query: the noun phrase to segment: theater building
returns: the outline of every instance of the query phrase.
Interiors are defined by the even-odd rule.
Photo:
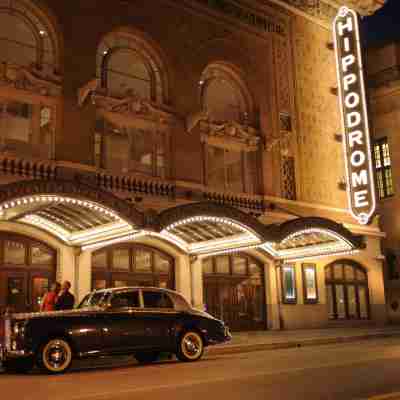
[[[340,6],[346,5],[365,15],[380,8],[382,1],[209,0],[128,0],[100,1],[0,0],[0,199],[0,310],[39,310],[41,297],[53,281],[70,280],[78,301],[90,290],[113,286],[146,285],[172,288],[182,293],[193,305],[223,319],[235,330],[287,329],[386,323],[382,244],[383,235],[375,215],[361,223],[350,214],[346,187],[346,158],[344,154],[332,24]]]
[[[400,178],[399,174],[400,164],[398,129],[400,118],[400,44],[395,42],[376,44],[367,49],[367,66],[371,120],[373,121],[373,132],[375,163],[379,201],[380,224],[386,235],[382,243],[383,252],[386,257],[384,269],[385,287],[389,321],[393,323],[400,323],[400,252],[399,245],[400,233],[398,223],[399,217],[397,212],[399,208]]]

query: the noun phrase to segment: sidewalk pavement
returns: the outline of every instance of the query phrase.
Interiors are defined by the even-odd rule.
[[[335,328],[296,330],[243,332],[233,333],[231,341],[221,345],[211,346],[207,348],[207,354],[226,354],[279,349],[298,347],[351,342],[381,338],[400,337],[400,327],[391,326],[389,327]]]

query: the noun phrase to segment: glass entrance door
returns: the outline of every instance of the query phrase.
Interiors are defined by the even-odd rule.
[[[6,302],[9,312],[25,312],[29,311],[29,309],[26,295],[27,291],[27,281],[25,273],[6,273],[5,282],[6,280]]]
[[[223,320],[233,331],[256,330],[262,330],[266,328],[265,295],[265,289],[263,283],[263,275],[261,267],[249,257],[242,255],[236,256],[223,256],[211,257],[203,261],[203,276],[204,302],[207,312],[216,317]]]
[[[9,271],[0,273],[0,280],[4,283],[0,289],[0,312],[7,309],[11,312],[36,312],[40,311],[40,307],[43,296],[47,292],[52,281],[51,273],[42,272],[30,273],[25,271],[23,272],[14,272]]]

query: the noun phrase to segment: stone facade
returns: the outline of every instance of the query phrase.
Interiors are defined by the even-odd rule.
[[[0,202],[13,201],[29,194],[33,196],[68,195],[84,201],[91,201],[109,208],[137,228],[151,227],[153,235],[137,239],[134,243],[159,249],[174,258],[176,289],[183,293],[195,306],[202,307],[205,301],[202,268],[203,258],[191,257],[155,235],[168,224],[157,226],[158,216],[174,214],[167,209],[182,206],[173,222],[186,218],[184,205],[196,202],[217,203],[225,207],[225,216],[257,232],[262,224],[282,223],[297,217],[323,217],[343,224],[356,235],[363,235],[367,245],[356,255],[345,255],[367,270],[372,323],[384,323],[384,297],[379,243],[382,235],[375,222],[369,227],[357,226],[347,213],[346,194],[340,187],[344,172],[342,145],[334,140],[340,129],[338,99],[332,88],[336,86],[335,58],[328,45],[332,41],[329,24],[336,11],[335,2],[313,1],[260,1],[256,7],[243,0],[236,8],[201,0],[179,2],[166,0],[113,1],[55,2],[51,0],[19,0],[21,6],[31,7],[53,27],[40,35],[52,34],[56,66],[48,77],[35,67],[11,68],[8,63],[0,73],[0,100],[15,101],[45,105],[53,110],[49,126],[53,135],[49,157],[33,157],[3,146],[0,155]],[[339,258],[333,255],[316,262],[319,297],[317,304],[303,304],[301,261],[295,261],[298,301],[296,305],[281,305],[280,265],[264,252],[248,248],[247,253],[262,267],[267,328],[300,328],[330,326],[325,285],[325,266]],[[151,173],[133,172],[125,166],[116,172],[96,159],[104,143],[96,143],[99,121],[106,121],[111,127],[102,140],[107,144],[114,133],[123,144],[117,148],[122,153],[128,145],[124,142],[131,129],[162,136],[167,149],[164,175],[155,172],[160,154],[153,150],[157,161]],[[139,52],[147,53],[159,85],[147,99],[131,92],[119,97],[111,96],[104,82],[104,60],[113,49],[110,43],[126,43],[128,37],[132,39]],[[93,287],[93,251],[82,247],[72,248],[39,229],[15,221],[16,217],[0,221],[0,231],[17,232],[48,243],[57,250],[57,280],[70,279],[79,299]],[[236,121],[212,121],[202,102],[202,76],[207,79],[216,75],[231,78],[242,96],[244,111]],[[233,152],[241,152],[241,169],[247,173],[245,181],[255,177],[254,190],[238,189],[228,185],[215,187],[205,179],[211,168],[206,146],[224,148],[226,158]],[[373,2],[357,2],[367,12],[371,12]],[[202,216],[213,207],[204,207],[190,217]],[[257,166],[251,169],[242,161],[252,157]],[[238,217],[235,208],[247,214],[246,218]],[[9,130],[0,125],[0,137]],[[113,160],[121,161],[120,154],[113,154]],[[36,129],[38,141],[43,131]],[[36,128],[40,125],[37,113]]]
[[[380,224],[386,236],[383,242],[383,250],[386,256],[385,271],[385,283],[389,317],[392,322],[400,323],[400,311],[398,305],[400,301],[400,282],[399,278],[400,266],[400,255],[398,247],[400,235],[398,210],[400,206],[399,196],[400,184],[398,173],[400,166],[400,143],[397,133],[400,120],[400,81],[399,68],[400,64],[399,51],[399,43],[389,43],[384,46],[368,49],[367,58],[367,65],[369,89],[370,111],[372,123],[373,140],[387,138],[390,154],[394,188],[394,195],[381,200],[379,206]]]

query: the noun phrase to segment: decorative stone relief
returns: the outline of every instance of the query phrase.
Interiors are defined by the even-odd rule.
[[[58,75],[46,73],[38,69],[33,66],[29,67],[22,67],[7,63],[0,63],[0,86],[12,87],[18,89],[45,96],[61,96],[61,79]]]
[[[295,162],[294,157],[282,157],[282,169],[281,173],[282,179],[282,196],[287,199],[292,200],[296,200],[296,192],[295,169]]]
[[[292,107],[293,85],[291,81],[292,74],[290,68],[291,61],[290,54],[290,43],[288,39],[279,37],[274,37],[274,56],[276,76],[277,94],[277,99],[279,114],[279,122],[278,120],[279,132],[273,137],[266,137],[266,147],[268,151],[272,151],[274,148],[279,146],[282,156],[288,156],[291,151],[291,141],[293,137],[293,126],[292,119],[293,111]]]
[[[191,133],[195,127],[199,127],[201,136],[203,142],[209,142],[213,138],[222,139],[228,143],[232,143],[246,147],[249,150],[255,150],[258,146],[261,140],[261,136],[259,131],[249,125],[241,124],[235,121],[228,121],[221,123],[210,120],[207,111],[202,111],[189,115],[186,119],[186,127],[187,133]]]
[[[279,38],[275,38],[274,43],[274,51],[276,67],[277,75],[278,96],[278,100],[279,110],[286,113],[290,114],[291,109],[290,94],[290,85],[289,78],[290,80],[289,67],[289,53],[288,55],[289,47],[288,42],[285,38],[281,39]]]
[[[82,107],[90,96],[92,102],[98,108],[104,111],[130,117],[140,117],[154,121],[163,123],[172,121],[175,117],[172,110],[168,110],[164,107],[150,101],[143,99],[135,92],[132,89],[127,96],[123,98],[116,98],[108,96],[105,90],[101,88],[99,79],[93,79],[78,90],[78,105]],[[114,117],[112,122],[116,122]]]
[[[369,15],[374,13],[377,9],[381,8],[386,0],[348,0],[346,1],[334,0],[283,0],[281,1],[291,6],[296,8],[300,11],[328,23],[332,22],[340,6],[348,6],[363,15]],[[264,0],[265,3],[270,3],[266,0]]]

